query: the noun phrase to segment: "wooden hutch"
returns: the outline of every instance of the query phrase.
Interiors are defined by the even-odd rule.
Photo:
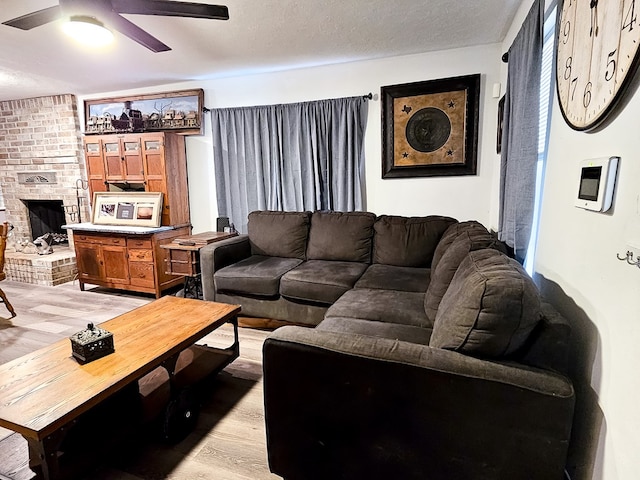
[[[166,250],[159,247],[177,237],[189,235],[191,231],[189,209],[185,144],[184,135],[168,132],[106,134],[85,136],[83,141],[91,200],[94,192],[127,192],[134,191],[161,192],[164,197],[159,228],[98,225],[90,223],[72,224],[65,226],[74,231],[74,242],[80,287],[83,291],[85,282],[106,287],[154,294],[159,298],[163,290],[183,283],[183,277],[165,273]]]

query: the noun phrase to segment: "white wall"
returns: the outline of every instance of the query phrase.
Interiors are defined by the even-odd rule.
[[[606,480],[637,478],[640,467],[640,410],[637,405],[640,398],[640,348],[640,269],[620,261],[615,257],[631,248],[639,256],[640,248],[632,248],[631,243],[640,239],[630,235],[630,227],[640,222],[640,138],[637,132],[637,119],[640,114],[640,94],[636,93],[619,117],[600,133],[589,134],[572,131],[563,121],[556,99],[554,107],[537,257],[535,269],[545,278],[541,283],[551,282],[554,299],[565,312],[579,317],[581,331],[576,333],[580,343],[574,356],[576,370],[584,374],[581,387],[586,398],[598,400],[584,407],[579,423],[595,414],[602,415],[602,424],[588,426],[600,430],[602,444],[595,453],[596,464],[593,478]],[[573,206],[577,191],[578,163],[581,159],[613,155],[621,156],[613,211],[604,214],[586,211]]]
[[[617,260],[616,256],[632,249],[637,257],[640,252],[640,138],[637,129],[637,119],[640,114],[640,92],[636,92],[617,119],[597,134],[572,131],[564,122],[555,96],[554,102],[537,253],[535,265],[536,279],[547,298],[573,323],[572,375],[575,383],[577,402],[573,443],[570,450],[569,469],[573,479],[605,480],[624,480],[640,477],[640,410],[638,406],[640,399],[640,348],[640,269]],[[613,210],[604,214],[586,211],[573,206],[578,186],[578,162],[583,159],[613,155],[622,156]],[[525,0],[503,47],[507,49],[533,0]]]
[[[239,77],[184,83],[126,92],[106,92],[79,98],[79,106],[84,99],[195,88],[203,88],[205,92],[205,106],[212,108],[288,103],[373,93],[375,97],[369,104],[369,115],[365,141],[367,209],[378,214],[417,215],[436,214],[449,215],[461,220],[476,219],[492,229],[496,227],[495,203],[492,196],[498,159],[495,151],[497,99],[492,98],[492,85],[500,80],[500,44],[486,46],[288,71]],[[406,179],[381,179],[381,105],[379,94],[381,86],[471,74],[481,73],[481,103],[478,152],[478,176],[442,177]],[[205,135],[187,137],[187,149],[192,223],[196,232],[214,230],[217,213],[209,116],[206,116]]]

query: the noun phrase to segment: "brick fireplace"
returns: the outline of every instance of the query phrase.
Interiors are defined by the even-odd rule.
[[[87,222],[89,213],[88,191],[83,188],[83,181],[86,177],[76,100],[74,95],[57,95],[51,96],[0,102],[0,183],[6,209],[6,219],[13,225],[12,240],[33,240],[40,231],[41,223],[77,223],[79,218]],[[31,283],[54,285],[72,280],[75,275],[75,257],[72,248],[55,246],[53,255],[41,255],[7,251],[5,271],[9,279]],[[33,208],[36,204],[39,209],[53,209],[53,213],[40,222],[34,220]],[[61,225],[52,225],[53,230]]]

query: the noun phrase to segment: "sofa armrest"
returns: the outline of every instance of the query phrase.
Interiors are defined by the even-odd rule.
[[[215,295],[214,274],[217,270],[249,257],[251,254],[251,249],[248,235],[239,235],[234,237],[207,245],[199,250],[202,286],[203,290],[203,300],[215,301]]]
[[[389,339],[314,330],[297,327],[282,327],[265,340],[263,352],[265,414],[269,462],[272,471],[288,479],[355,478],[451,479],[460,478],[562,479],[573,415],[574,394],[571,382],[563,376],[542,370],[474,358],[450,351]]]

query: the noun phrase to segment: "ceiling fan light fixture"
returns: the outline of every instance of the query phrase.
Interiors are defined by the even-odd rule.
[[[82,44],[93,46],[105,46],[113,41],[113,33],[105,27],[103,23],[93,17],[87,16],[71,16],[68,22],[65,22],[62,27],[64,32]]]

